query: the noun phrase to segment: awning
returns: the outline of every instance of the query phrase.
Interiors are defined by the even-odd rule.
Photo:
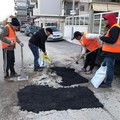
[[[93,10],[96,11],[111,11],[120,10],[120,4],[116,4],[102,3],[92,3]]]

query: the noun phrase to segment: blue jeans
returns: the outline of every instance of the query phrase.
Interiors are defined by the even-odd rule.
[[[34,70],[36,70],[40,68],[39,61],[38,63],[39,57],[39,48],[33,44],[31,43],[29,43],[29,47],[31,50],[33,54],[34,58]]]
[[[107,66],[106,80],[106,82],[105,83],[110,86],[111,86],[113,80],[114,74],[114,68],[115,62],[115,58],[105,57],[101,65],[103,66]]]

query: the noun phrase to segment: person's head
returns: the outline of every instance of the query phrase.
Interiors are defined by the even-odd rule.
[[[75,39],[80,40],[82,36],[81,32],[77,31],[73,33],[75,34],[74,35],[72,39],[72,40]]]
[[[107,25],[105,26],[109,28],[110,27],[117,23],[116,15],[113,13],[109,13],[103,16],[104,20],[104,24]]]
[[[50,35],[53,34],[53,32],[51,28],[46,28],[46,33],[48,37]]]
[[[12,18],[10,23],[12,26],[14,30],[18,30],[20,26],[20,24],[17,18],[13,17],[15,18]]]

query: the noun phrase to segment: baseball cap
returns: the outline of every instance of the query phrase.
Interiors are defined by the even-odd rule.
[[[75,34],[74,35],[72,39],[72,40],[77,38],[77,37],[82,35],[81,32],[77,31],[73,33]]]

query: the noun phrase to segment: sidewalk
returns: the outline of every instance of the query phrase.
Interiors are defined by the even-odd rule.
[[[79,45],[79,44],[78,40],[73,39],[72,41],[71,38],[65,37],[64,36],[64,40],[65,40],[71,43]]]

